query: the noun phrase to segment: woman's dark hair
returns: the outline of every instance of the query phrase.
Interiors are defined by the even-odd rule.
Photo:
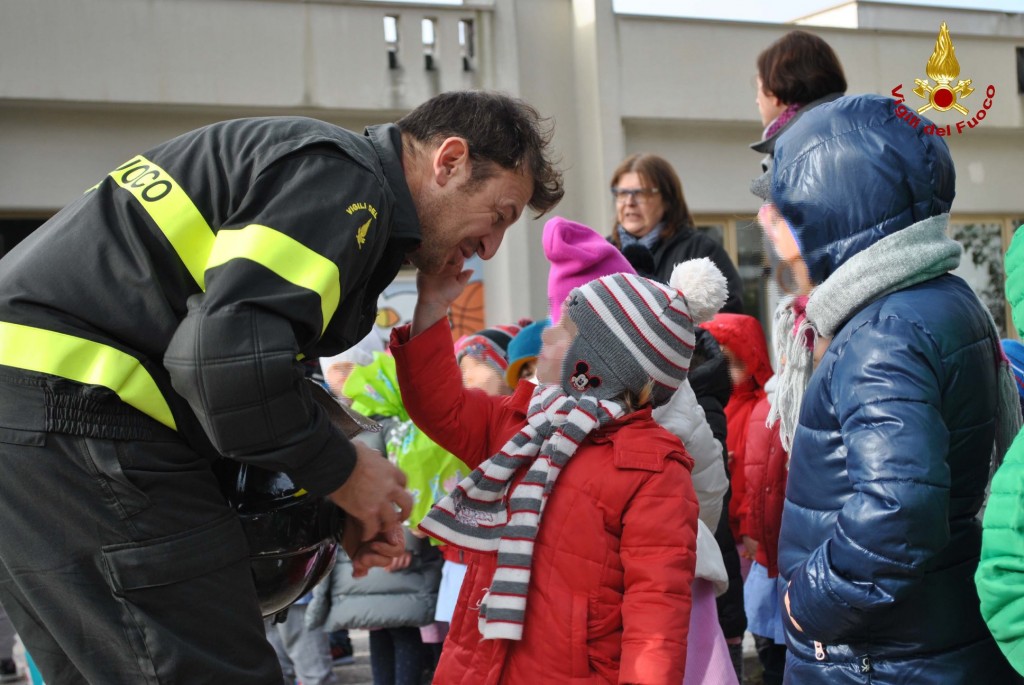
[[[805,105],[832,93],[844,93],[848,87],[842,67],[834,51],[822,38],[802,30],[793,30],[781,37],[761,52],[757,59],[757,70],[765,91],[775,96],[785,105]]]
[[[681,228],[693,227],[694,223],[684,197],[681,181],[671,164],[663,158],[654,154],[638,153],[628,157],[617,167],[612,176],[610,186],[614,188],[625,173],[637,173],[647,187],[657,188],[665,208],[663,220],[665,225],[661,234],[663,240],[672,237]],[[613,229],[610,238],[617,248],[622,249],[617,230]]]
[[[521,100],[502,93],[490,91],[467,90],[446,92],[434,97],[420,105],[395,123],[401,131],[422,143],[437,144],[449,137],[459,137],[467,140],[473,167],[471,182],[480,183],[496,174],[495,166],[529,174],[533,181],[533,191],[528,204],[540,216],[556,205],[564,194],[562,175],[549,157],[553,127],[533,107]]]

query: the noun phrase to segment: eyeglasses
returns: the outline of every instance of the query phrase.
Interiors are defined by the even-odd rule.
[[[616,202],[621,203],[627,203],[630,199],[639,204],[647,202],[650,198],[659,193],[659,188],[639,188],[633,189],[612,187],[611,192]]]

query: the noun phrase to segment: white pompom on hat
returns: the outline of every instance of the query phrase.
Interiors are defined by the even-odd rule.
[[[710,258],[703,257],[682,262],[675,266],[670,277],[669,285],[684,294],[693,323],[698,325],[711,320],[725,304],[728,296],[728,284],[726,278]]]

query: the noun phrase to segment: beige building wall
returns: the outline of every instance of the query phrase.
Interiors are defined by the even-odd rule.
[[[758,156],[746,147],[760,136],[753,82],[757,52],[791,28],[785,25],[642,17],[612,13],[612,0],[469,0],[462,6],[356,0],[4,0],[0,5],[0,218],[44,216],[53,213],[126,158],[178,133],[227,117],[281,114],[312,115],[357,130],[368,124],[390,121],[441,90],[471,87],[498,88],[523,97],[556,122],[554,144],[565,168],[567,196],[555,212],[609,231],[614,213],[607,189],[610,173],[627,152],[654,151],[667,157],[679,171],[693,213],[743,222],[758,209],[746,186],[758,169]],[[1021,15],[961,12],[862,2],[846,14],[857,16],[858,28],[805,26],[823,36],[836,50],[847,71],[851,93],[888,93],[898,84],[911,100],[914,78],[923,78],[941,20],[948,20],[963,74],[978,90],[963,103],[973,111],[982,105],[987,84],[997,88],[993,106],[980,127],[948,140],[960,174],[955,212],[973,215],[1024,216],[1020,156],[1024,146],[1024,105],[1017,91],[1016,48],[1024,45]],[[488,321],[495,322],[545,314],[547,266],[539,244],[543,221],[524,218],[486,269]],[[385,14],[398,17],[397,69],[389,69],[383,26]],[[435,21],[434,70],[425,70],[420,28],[423,18]],[[457,34],[460,21],[472,21],[476,51],[466,71]],[[934,117],[944,123],[959,119],[947,113]]]

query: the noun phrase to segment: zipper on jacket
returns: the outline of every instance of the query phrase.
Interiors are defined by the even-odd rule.
[[[815,659],[818,661],[824,661],[827,659],[827,655],[825,651],[824,645],[818,641],[814,641],[815,655]]]

